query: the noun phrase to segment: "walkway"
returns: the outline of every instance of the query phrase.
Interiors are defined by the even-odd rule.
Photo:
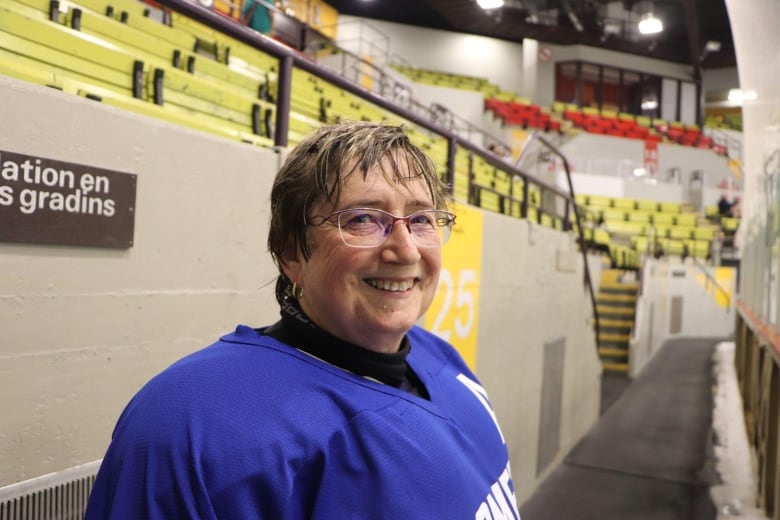
[[[710,496],[710,486],[717,484],[712,445],[713,385],[713,355],[718,339],[670,339],[634,381],[605,376],[602,389],[603,415],[590,431],[572,450],[520,509],[523,520],[710,520],[716,518],[717,511]]]

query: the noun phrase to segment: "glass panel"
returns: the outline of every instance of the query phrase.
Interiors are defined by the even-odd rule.
[[[602,67],[602,110],[605,110],[618,112],[622,111],[622,104],[620,88],[620,70],[615,68],[607,67]]]
[[[679,81],[674,79],[664,78],[662,84],[662,92],[661,96],[662,100],[661,113],[660,117],[668,121],[677,120],[678,86]]]
[[[582,107],[588,107],[599,108],[599,66],[591,64],[583,64],[581,69],[582,77],[582,90],[580,103]]]
[[[698,101],[696,97],[696,89],[695,84],[687,82],[682,82],[681,99],[681,112],[680,121],[686,124],[696,124],[696,108]]]
[[[623,84],[621,90],[621,97],[623,101],[623,110],[633,114],[641,114],[641,91],[639,91],[638,86],[641,78],[638,73],[630,72],[624,72],[623,77]]]
[[[564,62],[556,64],[556,76],[555,83],[556,87],[555,100],[564,103],[576,103],[576,76],[577,66],[575,62]]]

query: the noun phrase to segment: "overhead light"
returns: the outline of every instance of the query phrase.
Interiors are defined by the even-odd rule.
[[[502,7],[504,4],[504,0],[477,0],[478,5],[483,9],[487,10]]]
[[[742,106],[745,101],[752,101],[757,99],[757,95],[755,91],[749,90],[744,91],[740,89],[730,89],[728,95],[728,101],[733,104],[737,106]]]
[[[719,52],[721,48],[721,43],[722,42],[718,41],[711,40],[706,42],[704,49],[705,52]]]
[[[641,101],[641,109],[644,111],[650,111],[654,110],[658,108],[658,103],[657,99],[653,98],[646,98]]]
[[[638,24],[638,29],[641,34],[653,34],[660,33],[663,29],[663,24],[652,12],[645,14]]]
[[[622,31],[622,27],[620,23],[615,21],[606,21],[603,26],[603,34],[606,35],[619,36]]]

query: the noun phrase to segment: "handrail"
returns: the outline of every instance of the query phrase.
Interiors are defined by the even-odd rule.
[[[726,299],[726,303],[727,311],[731,306],[731,297],[727,290],[725,289],[707,269],[705,265],[696,257],[692,257],[694,264],[699,270],[699,271],[703,273],[706,278],[708,283],[712,283],[715,288],[723,294]]]
[[[395,114],[420,128],[443,138],[447,143],[446,180],[450,186],[454,186],[456,149],[460,147],[478,155],[490,164],[513,176],[520,177],[525,181],[521,217],[527,218],[529,183],[537,186],[541,191],[554,194],[564,200],[564,212],[562,216],[565,231],[570,228],[570,207],[575,204],[574,198],[562,190],[520,170],[514,165],[497,157],[481,145],[468,141],[452,131],[410,109],[401,106],[344,77],[336,72],[313,61],[302,53],[236,22],[190,0],[157,0],[160,4],[278,59],[279,63],[275,129],[273,137],[274,146],[286,147],[288,143],[288,128],[291,108],[292,70],[297,68],[320,78],[334,86]]]
[[[597,343],[600,336],[600,322],[597,308],[597,304],[587,258],[587,254],[581,216],[579,207],[575,201],[575,196],[569,163],[567,159],[560,150],[543,137],[536,132],[533,132],[525,142],[524,150],[527,149],[527,145],[534,139],[538,141],[559,158],[562,160],[569,190],[569,195],[571,199],[580,243],[580,250],[582,255],[584,267],[584,283],[588,289],[593,309],[594,323],[594,330],[596,335]],[[522,157],[522,153],[518,159],[518,163]]]
[[[470,140],[473,133],[482,138],[484,144],[489,142],[502,145],[507,150],[511,148],[508,143],[455,113],[445,106],[434,104],[430,106],[424,105],[409,95],[407,105],[403,108],[409,108],[427,116],[430,121],[459,135],[465,134]],[[366,60],[350,50],[337,46],[332,41],[329,45],[333,46],[343,58],[340,72],[343,77],[349,77],[346,58],[352,59],[348,68],[355,69],[357,64],[361,75],[369,75],[379,86],[378,95],[386,98],[390,97],[397,101],[394,93],[400,90],[411,93],[410,87],[406,84],[398,81],[385,71],[384,67]],[[373,71],[370,75],[366,71]],[[395,107],[401,104],[396,102]]]
[[[708,283],[712,283],[716,290],[722,293],[726,300],[727,311],[731,306],[731,297],[729,293],[712,275],[707,269],[707,266],[700,261],[696,256],[690,255],[696,268],[706,277]],[[652,243],[659,242],[662,240],[672,241],[685,243],[686,239],[675,238],[671,237],[664,237],[660,238],[655,235],[655,226],[649,226],[653,231],[654,235],[647,243],[647,249],[649,250]],[[648,251],[648,254],[652,254],[654,251]]]

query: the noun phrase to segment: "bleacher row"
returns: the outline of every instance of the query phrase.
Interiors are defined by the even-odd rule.
[[[699,148],[710,149],[719,154],[724,154],[728,151],[722,146],[714,143],[711,137],[704,134],[699,126],[667,121],[660,119],[654,119],[647,116],[636,115],[587,107],[580,108],[575,105],[556,102],[553,106],[553,113],[570,122],[575,127],[590,133],[646,140]]]
[[[568,121],[571,126],[590,133],[676,144],[693,147],[710,149],[719,154],[724,155],[728,152],[724,146],[714,143],[711,137],[704,134],[698,125],[689,125],[674,121],[667,121],[644,116],[586,107],[558,102],[553,103],[551,111],[511,92],[501,91],[497,85],[490,84],[487,79],[398,65],[393,67],[413,80],[427,84],[452,88],[466,89],[481,92],[485,99],[485,110],[491,112],[505,124],[515,125],[547,131],[562,131],[564,121]]]
[[[687,210],[681,203],[625,198],[608,197],[601,195],[576,195],[576,201],[582,206],[585,219],[593,229],[593,239],[596,243],[607,240],[610,242],[627,241],[632,249],[640,253],[655,254],[659,252],[666,254],[695,257],[704,259],[710,257],[712,240],[716,238],[719,231],[718,226],[701,218],[697,212]]]
[[[561,131],[561,124],[560,120],[552,118],[549,112],[543,109],[538,105],[530,103],[526,103],[510,100],[502,100],[495,98],[489,98],[485,100],[485,109],[493,113],[506,124],[518,125],[524,128],[530,127],[547,131]]]
[[[262,146],[273,146],[278,59],[235,39],[172,11],[164,24],[151,18],[148,6],[136,0],[5,0],[0,6],[0,73],[206,132]],[[387,121],[408,126],[411,139],[429,153],[445,175],[449,145],[443,137],[421,130],[396,115],[307,72],[293,68],[288,143],[293,144],[318,125],[343,119],[354,120]],[[522,201],[527,194],[526,218],[556,230],[570,227],[562,218],[543,210],[541,188],[485,160],[461,146],[455,152],[454,199],[522,219]],[[624,245],[611,243],[605,245],[615,266],[630,268],[639,266],[636,251]],[[517,103],[519,98],[487,84],[481,88],[506,101]]]

